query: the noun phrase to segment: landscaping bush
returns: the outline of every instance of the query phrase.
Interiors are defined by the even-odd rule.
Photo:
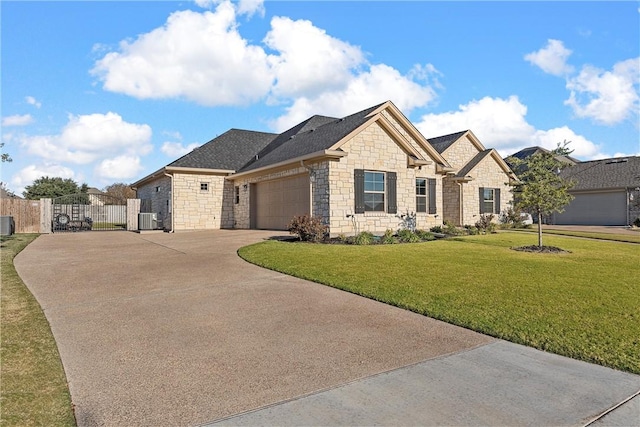
[[[356,236],[354,240],[354,244],[359,245],[369,245],[373,243],[374,243],[374,236],[371,232],[363,231]]]
[[[301,241],[314,242],[318,242],[324,239],[327,233],[327,227],[320,218],[304,215],[302,216],[295,216],[288,225],[288,229],[291,234],[297,235]]]
[[[419,236],[411,230],[404,228],[405,229],[400,229],[397,234],[400,241],[404,243],[415,243],[420,241],[421,240]]]
[[[503,228],[523,228],[524,226],[521,215],[522,211],[520,209],[509,207],[507,210],[502,212],[499,219],[500,223]]]
[[[492,214],[483,214],[480,218],[476,223],[475,226],[478,230],[480,234],[486,234],[495,232],[496,225],[491,221],[496,217]]]
[[[634,220],[633,224],[634,226],[639,227],[640,227],[640,217],[638,217]]]
[[[387,229],[382,237],[381,236],[380,242],[383,244],[393,244],[397,242],[392,230],[391,229]]]
[[[444,224],[444,228],[443,226],[442,233],[443,233],[450,236],[457,236],[465,234],[467,232],[463,229],[459,228],[449,221],[445,221]]]
[[[430,241],[435,240],[435,236],[431,232],[424,230],[416,230],[415,234],[423,241]]]
[[[430,231],[433,233],[443,233],[443,229],[441,225],[440,227],[438,224],[438,226],[434,226],[430,228]]]
[[[464,227],[469,235],[476,235],[480,234],[480,232],[476,226],[466,225]]]

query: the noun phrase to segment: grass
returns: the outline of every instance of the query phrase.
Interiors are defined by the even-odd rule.
[[[605,240],[622,242],[633,243],[640,243],[640,231],[637,235],[629,234],[621,234],[597,232],[585,232],[569,230],[543,229],[543,244],[547,235],[561,235],[566,236],[587,238],[599,240]],[[537,233],[537,225],[533,228],[527,229],[517,229],[516,231]]]
[[[640,374],[640,265],[638,261],[639,247],[634,244],[568,238],[560,236],[545,236],[545,244],[561,247],[572,252],[565,254],[536,254],[513,251],[511,247],[535,244],[532,236],[522,233],[501,233],[485,236],[471,236],[416,244],[367,246],[329,245],[268,241],[241,248],[239,254],[250,262],[288,274],[328,285],[407,309],[496,337],[577,359]]]
[[[1,268],[1,313],[2,337],[0,346],[1,406],[0,425],[5,426],[76,426],[65,375],[56,345],[47,320],[38,303],[19,277],[13,265],[13,258],[39,235],[35,234],[18,234],[2,238],[0,242]]]

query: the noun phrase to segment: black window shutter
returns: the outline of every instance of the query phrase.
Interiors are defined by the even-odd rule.
[[[494,197],[495,209],[494,209],[496,214],[499,214],[500,212],[500,189],[496,188],[494,191]]]
[[[479,190],[479,212],[480,214],[484,214],[485,213],[484,206],[484,187],[480,187]]]
[[[393,214],[397,214],[396,177],[396,172],[387,172],[386,176],[387,182],[387,212]]]
[[[437,212],[436,201],[436,180],[434,179],[428,179],[428,213],[431,214],[436,214]]]
[[[364,213],[365,209],[364,200],[364,169],[354,169],[354,181],[355,203],[355,213]]]

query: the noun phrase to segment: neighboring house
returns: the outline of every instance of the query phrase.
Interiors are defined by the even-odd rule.
[[[453,172],[446,174],[443,179],[443,218],[457,225],[474,225],[482,214],[495,214],[497,219],[499,214],[508,208],[512,198],[511,187],[517,179],[515,175],[495,149],[486,149],[470,129],[451,134],[434,138],[429,138],[428,142],[434,147],[453,168]]]
[[[576,183],[570,192],[575,198],[565,207],[564,212],[555,214],[551,220],[554,224],[599,225],[619,226],[630,225],[640,216],[640,157],[632,157],[604,159],[577,163],[562,170],[561,176]]]
[[[575,197],[564,209],[563,213],[554,213],[547,221],[552,224],[565,225],[591,225],[622,226],[632,224],[640,215],[640,157],[634,156],[622,158],[613,158],[582,162],[569,156],[559,156],[558,159],[570,164],[561,171],[561,177],[574,181],[574,187],[568,192]],[[540,151],[549,152],[541,147],[531,147],[520,151],[512,156],[523,160],[527,157]]]
[[[90,187],[87,189],[88,199],[91,205],[98,206],[104,206],[104,197],[101,197],[107,194],[98,189],[93,187]]]
[[[173,231],[228,228],[285,229],[293,216],[306,214],[319,217],[327,224],[332,235],[360,231],[383,232],[387,229],[397,230],[409,215],[415,215],[416,226],[423,229],[442,224],[450,211],[457,224],[476,223],[481,210],[496,211],[505,207],[510,199],[510,192],[506,191],[509,180],[516,178],[494,150],[486,150],[468,130],[443,150],[435,149],[394,104],[389,101],[343,118],[313,116],[281,134],[274,134],[232,129],[155,172],[132,184],[146,211],[157,213],[165,228]],[[498,189],[489,197],[480,198],[480,189]],[[449,182],[462,189],[444,192],[444,184]],[[457,202],[444,202],[451,192],[455,194]],[[466,192],[472,187],[476,189],[472,196]]]

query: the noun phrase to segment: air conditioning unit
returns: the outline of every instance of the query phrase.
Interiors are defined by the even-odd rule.
[[[157,229],[158,225],[157,214],[155,213],[139,213],[138,220],[138,230],[153,230]]]
[[[14,220],[12,216],[0,216],[0,235],[7,236],[14,234],[15,230],[15,225]]]

